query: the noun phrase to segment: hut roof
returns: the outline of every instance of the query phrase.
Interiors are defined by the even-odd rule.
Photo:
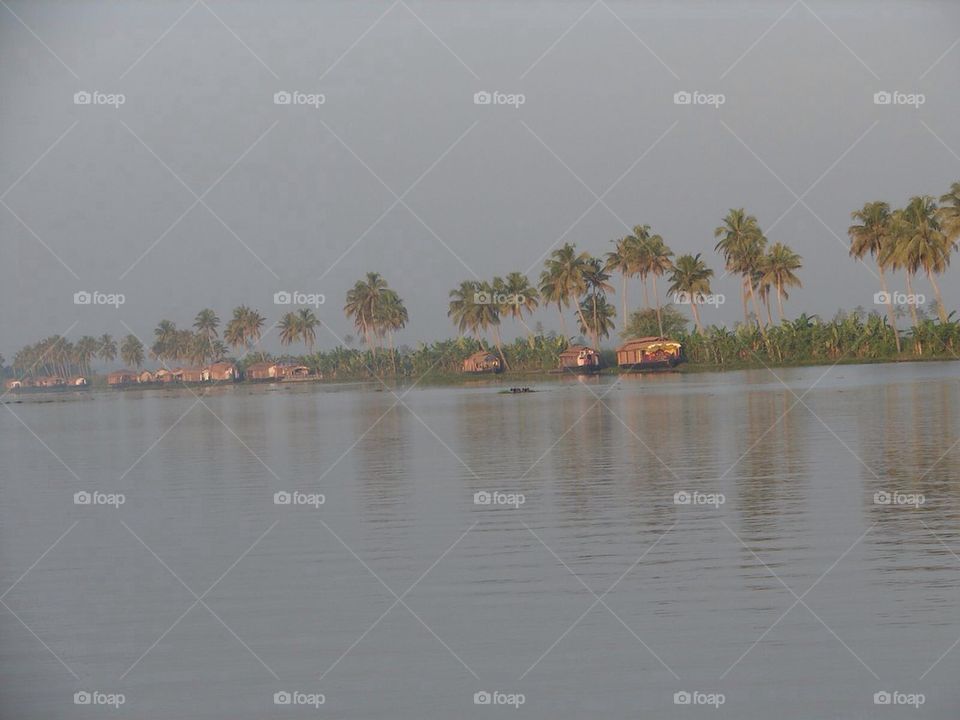
[[[470,355],[467,359],[476,361],[491,357],[495,359],[498,359],[496,355],[490,351],[480,350]]]
[[[137,372],[129,369],[123,369],[110,372],[107,377],[109,378],[114,377],[133,376],[137,376]]]
[[[592,353],[597,353],[598,351],[593,348],[580,344],[569,345],[565,350],[560,353],[561,356],[568,355],[579,355],[583,351],[588,351]]]
[[[646,348],[659,345],[674,347],[678,347],[682,344],[679,341],[664,337],[648,336],[629,340],[618,348],[617,352],[640,348]]]

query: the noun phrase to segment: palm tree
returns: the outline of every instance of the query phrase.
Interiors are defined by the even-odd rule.
[[[661,308],[657,289],[656,278],[662,275],[673,266],[670,259],[674,254],[664,242],[660,235],[655,235],[650,237],[646,244],[647,249],[644,255],[644,264],[646,272],[651,276],[655,300],[659,331],[661,336],[663,335]]]
[[[297,316],[297,321],[299,336],[306,346],[309,355],[311,353],[316,340],[316,328],[319,322],[313,311],[307,308],[303,308],[298,311]]]
[[[951,251],[956,248],[960,235],[960,182],[954,182],[951,186],[949,192],[940,198],[941,205],[939,209],[941,225],[949,243]]]
[[[355,327],[363,335],[365,343],[369,348],[373,347],[372,339],[376,333],[376,320],[382,292],[388,288],[386,281],[377,272],[368,272],[365,280],[356,281],[355,286],[348,291],[344,308],[346,315],[353,318]]]
[[[166,320],[161,320],[158,324],[154,331],[155,342],[151,348],[152,355],[159,360],[171,359],[175,357],[175,344],[177,332],[176,326],[172,321]]]
[[[916,272],[907,265],[904,250],[913,232],[909,222],[903,209],[897,209],[892,212],[889,219],[886,242],[884,242],[878,255],[878,264],[889,268],[894,272],[901,269],[906,269],[906,283],[910,301],[908,305],[913,327],[917,327],[919,323],[916,304],[913,300],[915,296],[913,289],[913,278]]]
[[[409,317],[407,309],[398,294],[392,290],[386,290],[383,295],[383,299],[378,311],[377,325],[380,332],[388,336],[390,353],[394,372],[396,374],[396,357],[394,352],[393,333],[405,327]]]
[[[744,208],[730,210],[724,219],[723,224],[715,229],[714,234],[718,240],[715,249],[723,254],[727,270],[731,273],[739,274],[742,279],[741,295],[744,313],[745,323],[749,325],[748,294],[753,301],[757,324],[760,325],[760,315],[754,292],[754,277],[765,248],[766,242],[755,216],[745,214]]]
[[[801,282],[794,272],[802,267],[802,258],[788,246],[778,242],[773,245],[764,257],[761,266],[761,283],[765,286],[775,288],[780,322],[784,321],[783,298],[790,299],[786,289],[790,287],[803,287]]]
[[[584,252],[578,255],[573,244],[565,243],[563,247],[553,251],[546,263],[540,279],[540,290],[544,301],[556,304],[560,314],[562,333],[567,337],[567,331],[562,309],[569,306],[571,301],[582,295],[586,289],[583,273],[584,264],[590,254]],[[580,313],[579,304],[576,311]]]
[[[117,356],[117,345],[111,335],[107,334],[103,334],[98,340],[99,346],[98,357],[105,362],[111,362],[115,360]]]
[[[87,375],[90,371],[90,362],[97,354],[99,347],[96,338],[89,336],[84,336],[79,339],[74,347],[73,353],[76,363],[81,371]]]
[[[478,330],[477,304],[477,297],[479,293],[479,282],[469,280],[462,282],[458,288],[451,290],[449,294],[450,300],[447,314],[455,323],[461,336],[470,333],[476,334]]]
[[[296,313],[292,312],[287,312],[281,319],[279,325],[280,333],[279,337],[282,346],[289,346],[298,340],[300,336],[300,322]]]
[[[193,327],[199,334],[211,340],[218,337],[218,328],[220,324],[220,319],[213,310],[208,308],[201,310],[197,315]]]
[[[622,279],[622,301],[623,317],[628,318],[628,300],[627,295],[628,279],[636,275],[638,271],[638,257],[636,236],[629,235],[614,241],[617,249],[607,253],[606,270],[620,272]]]
[[[951,244],[941,229],[937,204],[931,196],[914,196],[909,202],[904,212],[904,217],[909,225],[909,234],[900,250],[905,266],[910,274],[915,274],[921,268],[925,271],[934,291],[938,313],[941,323],[946,323],[948,319],[943,303],[939,287],[933,275],[945,272],[949,264]]]
[[[851,218],[859,223],[848,227],[848,234],[851,239],[850,255],[861,260],[868,254],[876,258],[881,289],[886,302],[889,322],[894,333],[897,352],[900,352],[900,339],[891,296],[887,289],[885,270],[890,267],[891,254],[889,251],[891,243],[890,231],[891,213],[889,204],[882,201],[867,202],[863,208],[852,213]]]
[[[510,370],[502,346],[502,340],[499,329],[501,305],[495,301],[497,296],[503,293],[504,284],[501,278],[494,278],[493,283],[480,282],[478,286],[480,297],[485,299],[485,302],[477,302],[475,306],[475,312],[477,320],[477,327],[484,332],[492,328],[495,344],[505,369]]]
[[[605,295],[600,293],[589,293],[580,304],[580,333],[589,334],[593,337],[594,348],[599,349],[600,337],[606,338],[615,327],[614,319],[616,315],[615,307],[608,303]]]
[[[517,322],[524,324],[523,319],[524,313],[532,314],[537,308],[539,304],[539,291],[533,287],[525,274],[518,272],[510,272],[502,283],[502,290],[506,297],[506,302],[501,305],[501,312],[508,315]]]
[[[697,330],[702,334],[703,330],[697,305],[700,298],[711,293],[710,278],[714,275],[714,271],[706,266],[699,252],[695,256],[688,254],[680,256],[673,265],[669,279],[672,284],[668,289],[668,293],[682,293],[689,297],[692,312]]]
[[[123,340],[120,347],[120,357],[125,365],[141,368],[144,358],[144,350],[143,345],[139,339],[133,334],[128,334]]]

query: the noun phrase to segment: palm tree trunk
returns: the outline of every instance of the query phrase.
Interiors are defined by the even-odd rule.
[[[622,288],[623,294],[622,298],[623,314],[623,322],[626,323],[628,315],[627,290],[627,276],[624,272],[622,282]]]
[[[660,304],[656,284],[656,272],[652,276],[653,288],[655,299],[656,305],[656,309],[658,324],[659,336],[662,337],[663,333],[662,321]]]
[[[879,275],[881,287],[886,301],[888,316],[895,339],[896,350],[899,356],[901,349],[900,340],[891,296],[888,291],[883,267],[878,264]]]
[[[563,309],[561,304],[558,300],[557,305],[561,323],[561,329],[564,339],[568,339],[568,333],[563,313]]]
[[[938,315],[942,324],[946,324],[948,318],[942,300],[940,290],[934,278],[934,274],[929,268],[927,271],[928,278],[933,288],[937,305]]]
[[[742,283],[740,289],[744,315],[744,323],[746,327],[750,324],[748,304],[747,289],[746,280]]]
[[[691,307],[694,317],[696,326],[699,333],[703,335],[703,331],[699,315],[699,313],[695,299],[691,295]]]
[[[779,319],[782,324],[784,322],[785,316],[783,308],[782,297],[782,284],[778,278],[777,285],[777,296]]]
[[[773,322],[771,310],[771,305],[769,293],[763,298],[763,300],[766,310],[768,325],[773,326]]]
[[[503,364],[505,371],[510,369],[505,357],[502,346],[502,342],[498,326],[494,324],[493,329],[495,342]]]
[[[908,305],[910,310],[913,326],[916,328],[919,324],[915,302],[910,302]],[[912,285],[912,281],[913,273],[907,271],[907,285],[908,293],[911,297],[909,299],[913,300],[914,293]]]
[[[646,310],[650,308],[649,301],[647,289],[646,275],[641,273],[641,281],[643,290],[644,306]]]

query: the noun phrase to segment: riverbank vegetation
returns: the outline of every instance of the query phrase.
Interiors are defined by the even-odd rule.
[[[598,257],[567,243],[550,251],[536,283],[519,271],[488,280],[466,279],[448,293],[448,315],[459,337],[417,346],[395,346],[394,335],[411,321],[403,300],[379,273],[370,272],[347,292],[343,312],[353,322],[361,348],[347,335],[330,351],[314,351],[319,327],[328,327],[311,308],[292,309],[268,327],[266,316],[244,304],[234,309],[224,328],[215,310],[203,308],[186,329],[165,318],[157,324],[149,345],[131,333],[118,342],[108,334],[70,339],[54,335],[20,349],[8,368],[0,355],[2,375],[91,375],[94,360],[140,368],[144,363],[201,365],[223,359],[235,361],[241,369],[254,362],[275,359],[300,363],[326,378],[345,379],[391,376],[453,375],[460,372],[464,358],[481,348],[497,353],[508,372],[542,372],[556,369],[559,355],[571,342],[590,342],[595,347],[618,334],[621,339],[664,335],[681,341],[690,364],[717,367],[946,358],[956,358],[960,345],[960,326],[944,305],[938,279],[946,271],[960,239],[960,185],[958,181],[938,200],[930,196],[914,196],[900,209],[881,201],[869,202],[851,214],[849,255],[876,273],[878,288],[871,311],[860,307],[827,320],[807,313],[788,319],[785,305],[791,290],[801,287],[802,258],[786,244],[768,241],[756,218],[742,209],[731,209],[714,230],[715,247],[725,274],[737,277],[743,320],[730,328],[703,324],[701,309],[726,301],[711,288],[718,275],[701,253],[677,255],[649,225],[636,225],[630,234],[612,241],[613,249]],[[538,308],[557,310],[560,333],[526,323]],[[261,350],[260,343],[275,327],[285,354],[275,358]],[[631,311],[628,286],[635,277],[641,281],[643,305]],[[506,344],[500,331],[503,322],[510,322],[524,336]],[[929,305],[915,289],[922,275],[934,295]],[[890,291],[890,279],[900,273],[907,292]],[[572,307],[578,335],[570,334],[564,314]],[[613,351],[603,350],[605,364],[613,365]],[[666,303],[661,296],[658,281],[666,285]],[[620,315],[613,298],[619,292]]]

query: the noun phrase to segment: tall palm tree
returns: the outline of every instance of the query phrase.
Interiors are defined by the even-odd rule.
[[[159,360],[173,359],[175,356],[176,340],[177,332],[176,325],[171,321],[165,319],[160,321],[154,331],[155,342],[151,348],[152,355]]]
[[[714,271],[706,266],[705,262],[701,258],[701,253],[694,255],[686,254],[678,257],[672,267],[669,279],[671,283],[667,293],[682,293],[689,297],[691,309],[698,332],[702,334],[703,330],[697,305],[701,297],[711,293],[710,278],[714,275]]]
[[[297,314],[293,312],[289,312],[283,315],[279,324],[280,331],[279,338],[282,346],[289,346],[298,340],[301,334],[300,327],[300,320]]]
[[[583,266],[590,254],[584,252],[577,254],[574,244],[567,243],[552,252],[546,263],[540,279],[540,290],[545,301],[556,304],[560,315],[562,331],[566,338],[567,331],[563,313],[563,307],[569,307],[571,300],[576,300],[585,292],[586,288],[583,276]],[[576,313],[580,314],[580,309],[578,304]]]
[[[193,326],[196,331],[201,335],[211,340],[218,337],[218,330],[220,323],[220,319],[212,309],[207,308],[200,311],[196,317]]]
[[[660,235],[653,235],[647,242],[647,249],[645,253],[645,269],[652,279],[653,294],[655,299],[659,333],[663,336],[663,329],[660,300],[657,288],[656,279],[672,267],[671,258],[674,254],[665,243]]]
[[[83,373],[89,374],[90,370],[90,362],[97,354],[99,347],[97,339],[90,336],[84,336],[79,339],[74,347],[74,357],[77,365]]]
[[[915,297],[913,289],[913,280],[915,273],[907,264],[904,250],[913,232],[912,227],[903,209],[898,209],[891,212],[888,224],[886,241],[882,244],[878,259],[878,264],[888,268],[894,272],[901,269],[905,269],[908,294],[911,300]],[[918,327],[919,319],[917,312],[916,303],[911,301],[908,305],[913,327]]]
[[[956,249],[960,236],[960,182],[954,182],[951,186],[949,192],[940,197],[941,205],[939,209],[941,226],[950,246],[951,251]]]
[[[480,283],[472,280],[462,281],[458,288],[451,290],[449,294],[450,300],[447,314],[455,323],[461,336],[468,333],[478,334],[477,299]]]
[[[761,321],[754,291],[754,276],[765,248],[766,242],[755,216],[747,215],[744,208],[730,210],[723,220],[723,224],[715,229],[714,234],[718,241],[715,249],[723,254],[727,270],[731,273],[740,275],[742,279],[741,296],[744,314],[745,324],[749,324],[748,296],[753,300],[754,308],[758,326]]]
[[[381,294],[388,286],[382,276],[375,272],[369,272],[364,280],[357,281],[347,294],[344,310],[348,317],[352,317],[356,328],[361,333],[368,348],[373,348],[372,340],[376,333],[376,319],[381,298]]]
[[[859,223],[848,227],[848,234],[851,239],[850,255],[862,261],[867,254],[876,258],[881,289],[886,302],[889,322],[894,333],[897,352],[901,350],[892,299],[887,287],[885,270],[890,268],[891,252],[891,239],[890,235],[891,211],[888,203],[881,201],[867,202],[861,209],[853,212],[850,217]]]
[[[378,312],[377,325],[381,334],[387,334],[394,373],[396,373],[396,357],[394,352],[393,333],[405,327],[409,319],[408,311],[398,294],[392,290],[386,290]]]
[[[934,276],[943,273],[949,265],[951,244],[942,230],[936,201],[931,196],[916,196],[911,198],[904,211],[905,220],[909,223],[910,231],[900,251],[908,272],[915,274],[922,268],[926,273],[934,291],[938,314],[941,322],[946,323],[948,318],[942,299],[940,290]]]
[[[519,323],[524,324],[523,319],[524,313],[532,314],[539,305],[539,291],[533,287],[525,274],[518,272],[510,272],[502,283],[502,290],[506,297],[506,301],[501,308],[501,312]]]
[[[110,334],[102,334],[98,340],[99,348],[97,353],[99,358],[105,362],[111,362],[115,360],[117,356],[117,344]]]
[[[635,235],[629,235],[613,241],[616,246],[615,250],[607,253],[606,269],[610,271],[616,271],[621,274],[622,282],[622,303],[623,317],[628,318],[628,279],[636,275],[638,271],[638,255]]]
[[[133,334],[127,334],[123,340],[120,347],[120,357],[125,365],[141,368],[144,358],[144,347],[140,340]]]
[[[313,311],[307,308],[302,308],[297,313],[297,324],[300,338],[304,343],[307,349],[308,354],[312,354],[312,350],[316,340],[316,328],[319,322]]]
[[[761,267],[761,282],[767,287],[772,286],[776,291],[779,319],[781,323],[784,319],[783,298],[790,299],[786,288],[803,286],[795,272],[802,267],[802,258],[788,246],[778,242],[773,245],[764,257]]]
[[[585,297],[580,304],[581,311],[579,315],[581,333],[592,336],[594,348],[599,349],[600,338],[607,338],[615,327],[614,319],[616,315],[615,307],[608,303],[605,294],[592,292]]]
[[[481,297],[486,298],[487,302],[478,302],[475,306],[475,312],[477,320],[477,327],[485,332],[491,329],[494,337],[494,341],[504,367],[509,370],[509,366],[504,353],[502,340],[499,329],[501,305],[495,299],[497,295],[502,294],[504,285],[501,278],[494,278],[493,283],[479,282],[478,289]]]

